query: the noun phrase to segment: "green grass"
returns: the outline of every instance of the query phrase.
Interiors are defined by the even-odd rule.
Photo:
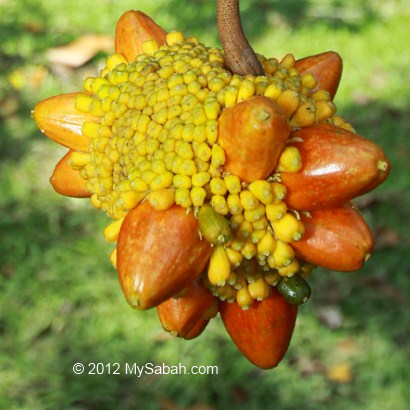
[[[376,234],[377,248],[372,258],[361,272],[346,274],[317,270],[310,278],[314,296],[300,310],[295,333],[288,354],[276,370],[260,371],[242,358],[228,337],[219,318],[215,319],[200,338],[188,342],[174,339],[164,334],[154,311],[135,312],[125,303],[115,272],[107,260],[111,248],[101,235],[108,218],[92,209],[88,202],[60,197],[53,192],[48,180],[55,164],[64,151],[41,135],[30,118],[30,109],[42,99],[59,93],[78,90],[84,77],[95,72],[105,55],[99,54],[83,68],[61,72],[48,66],[45,53],[50,48],[72,40],[87,32],[112,34],[115,23],[124,10],[139,8],[152,15],[167,29],[180,28],[210,44],[218,45],[214,19],[215,2],[166,0],[150,1],[108,0],[92,1],[55,2],[40,0],[2,0],[0,4],[0,359],[0,409],[168,409],[172,408],[241,409],[329,409],[401,410],[408,407],[410,397],[409,338],[410,263],[408,258],[410,207],[410,106],[410,55],[408,51],[409,1],[339,1],[333,0],[258,1],[242,0],[242,13],[245,29],[256,51],[278,57],[289,51],[299,57],[331,49],[339,52],[344,60],[344,75],[336,101],[340,113],[350,120],[358,131],[383,146],[392,163],[391,175],[385,184],[361,199],[364,215]],[[134,375],[74,375],[71,368],[75,362],[158,364],[217,365],[219,375],[146,375],[140,378]],[[339,364],[351,365],[352,381],[337,384],[327,376],[328,370]],[[323,320],[323,312],[336,312],[343,318],[339,327],[332,329]],[[48,69],[47,76],[37,84],[32,77]]]

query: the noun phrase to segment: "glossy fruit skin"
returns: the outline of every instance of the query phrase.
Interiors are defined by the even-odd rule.
[[[218,143],[225,149],[226,161],[224,167],[224,171],[233,173],[243,180],[249,182],[260,179],[264,179],[271,174],[276,166],[279,157],[284,147],[290,131],[286,116],[280,106],[274,101],[266,97],[257,96],[224,110],[219,119],[219,130]]]
[[[295,67],[299,72],[302,75],[306,73],[312,73],[317,80],[317,84],[313,90],[313,92],[320,90],[327,90],[332,98],[333,99],[337,91],[342,74],[343,64],[341,57],[335,52],[330,51],[310,56],[297,60],[295,64]]]
[[[191,340],[196,338],[202,334],[208,324],[209,324],[210,320],[199,319],[190,331],[182,337],[186,340]]]
[[[311,290],[307,282],[299,275],[296,274],[290,277],[283,277],[278,284],[277,287],[278,290],[288,303],[298,305],[305,303],[309,299],[311,292]]]
[[[220,307],[220,314],[227,331],[235,344],[244,356],[253,364],[263,369],[268,369],[277,366],[287,351],[293,332],[298,310],[298,306],[289,304],[280,294],[275,288],[271,288],[271,292],[268,298],[261,301],[256,301],[247,310],[243,310],[236,302],[231,303],[223,302]]]
[[[310,211],[311,217],[301,215],[302,221],[305,227],[305,233],[299,241],[290,244],[298,257],[317,265],[335,271],[355,271],[361,268],[363,264],[370,256],[374,248],[374,240],[370,229],[360,214],[357,208],[350,203],[346,203],[341,206],[333,208]]]
[[[293,173],[282,172],[281,177],[288,190],[285,201],[290,208],[301,210],[312,210],[321,208],[337,206],[369,191],[386,179],[390,170],[389,162],[381,148],[376,144],[356,134],[330,124],[319,124],[295,131],[292,136],[302,140],[296,141],[290,145],[297,147],[302,157],[302,170]]]
[[[66,147],[74,150],[87,152],[89,150],[91,139],[82,135],[82,126],[85,121],[95,121],[96,117],[91,114],[78,111],[75,107],[74,102],[76,96],[84,93],[71,93],[69,94],[64,94],[49,98],[36,105],[33,112],[33,118],[40,130],[48,137],[52,140]]]
[[[185,338],[189,337],[191,333],[196,334],[194,330],[199,322],[203,322],[204,315],[216,299],[204,285],[201,279],[197,279],[192,282],[185,290],[181,291],[181,295],[174,296],[157,306],[157,310],[158,316],[163,327],[166,331],[170,332],[178,337]],[[201,328],[202,325],[197,326]]]
[[[137,56],[143,52],[142,43],[145,41],[153,39],[161,46],[166,40],[166,32],[149,17],[140,11],[130,10],[122,15],[118,21],[116,26],[115,39],[115,49],[116,53],[122,54],[129,62],[133,61]]]
[[[91,196],[90,192],[86,188],[86,182],[81,176],[78,170],[74,170],[69,164],[69,162],[72,151],[70,150],[57,164],[51,177],[50,181],[55,191],[61,195],[72,197],[83,198],[87,198]]]
[[[191,283],[202,271],[206,265],[212,251],[211,245],[206,240],[201,240],[198,234],[198,224],[192,212],[188,214],[185,209],[175,205],[164,211],[157,211],[146,200],[128,213],[122,225],[117,244],[117,269],[121,285],[127,300],[134,308],[144,310],[160,304]]]

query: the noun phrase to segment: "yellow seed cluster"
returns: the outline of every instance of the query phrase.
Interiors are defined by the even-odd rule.
[[[218,49],[206,47],[193,38],[186,40],[180,32],[173,32],[167,35],[167,43],[160,47],[153,39],[143,44],[144,53],[129,63],[119,54],[109,57],[99,77],[86,79],[84,87],[87,92],[78,96],[76,106],[80,111],[93,113],[97,120],[85,122],[82,129],[83,134],[92,139],[91,152],[73,155],[71,163],[87,182],[87,188],[92,194],[91,203],[115,219],[119,219],[146,197],[156,209],[165,209],[175,203],[186,208],[197,208],[208,202],[221,214],[227,215],[239,204],[236,196],[227,196],[228,191],[222,170],[225,159],[224,151],[218,144],[218,118],[223,110],[256,95],[264,95],[277,101],[288,116],[290,124],[296,127],[309,125],[320,120],[329,119],[335,112],[333,104],[326,95],[312,94],[311,90],[316,84],[314,77],[308,74],[301,76],[294,67],[294,57],[289,54],[280,61],[276,59],[260,57],[266,75],[257,77],[232,74],[223,67],[223,53]],[[280,163],[282,170],[297,171],[302,165],[298,153],[285,151]],[[241,188],[240,182],[236,182],[238,187],[232,195],[239,195]]]
[[[228,221],[232,234],[228,243],[215,245],[208,267],[207,283],[213,293],[224,300],[236,300],[244,308],[268,296],[270,287],[276,285],[282,276],[307,275],[312,267],[296,258],[289,243],[301,239],[304,230],[298,214],[288,209],[285,202],[286,188],[280,181],[280,172],[298,172],[303,165],[299,150],[289,145],[282,152],[275,173],[266,180],[257,180],[247,185],[236,176],[224,172],[225,152],[218,143],[218,119],[223,110],[257,95],[273,99],[281,106],[292,128],[306,127],[318,122],[330,122],[347,129],[351,126],[340,117],[334,116],[336,109],[327,91],[312,92],[317,80],[310,74],[300,75],[294,67],[295,59],[290,53],[281,60],[259,56],[266,75],[256,77],[233,74],[224,68],[223,54],[221,50],[204,46],[194,38],[187,39],[179,32],[168,33],[166,45],[159,45],[152,39],[143,44],[144,53],[129,63],[121,55],[115,54],[108,58],[99,76],[87,78],[84,84],[85,93],[78,95],[75,104],[77,109],[94,115],[96,120],[83,123],[82,134],[92,140],[89,152],[72,152],[71,165],[86,181],[92,205],[106,212],[115,221],[104,230],[105,239],[116,242],[125,215],[143,200],[148,200],[155,209],[164,210],[175,204],[197,212],[204,204],[208,204]],[[111,254],[111,262],[116,265],[116,251]]]
[[[224,300],[235,300],[244,308],[248,308],[255,300],[261,300],[269,296],[269,287],[277,284],[281,277],[299,274],[307,271],[309,265],[296,258],[290,243],[298,240],[303,236],[304,228],[298,213],[288,209],[284,201],[286,194],[286,187],[276,180],[278,176],[263,180],[254,181],[246,187],[239,188],[234,176],[229,176],[226,183],[227,195],[226,199],[229,222],[232,232],[232,240],[224,246],[215,246],[208,267],[208,285],[214,294]]]
[[[270,288],[277,285],[283,276],[279,273],[278,269],[267,269],[258,263],[257,259],[245,259],[236,269],[231,271],[224,284],[217,286],[211,283],[209,277],[205,277],[205,283],[215,296],[219,298],[223,301],[231,302],[236,301],[243,309],[247,309],[253,304],[255,300],[262,300],[269,296]],[[308,263],[294,259],[299,265],[299,269],[297,274],[305,278],[307,277],[314,267],[314,266]]]

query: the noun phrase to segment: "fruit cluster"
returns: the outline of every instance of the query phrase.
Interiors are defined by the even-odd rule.
[[[38,104],[32,113],[37,125],[50,138],[70,149],[56,167],[50,181],[57,192],[66,196],[89,197],[92,204],[114,220],[104,230],[105,239],[117,244],[111,255],[127,300],[136,309],[157,308],[159,319],[166,330],[186,339],[197,337],[219,311],[231,338],[247,358],[262,369],[276,366],[287,350],[297,315],[297,306],[309,299],[310,291],[306,278],[315,265],[341,271],[357,270],[369,257],[373,248],[372,234],[357,209],[348,201],[380,185],[388,175],[389,163],[380,147],[356,134],[351,125],[338,115],[333,100],[341,76],[342,62],[336,53],[330,52],[297,60],[290,53],[281,59],[257,56],[265,75],[238,75],[225,68],[224,51],[203,45],[195,38],[185,38],[181,32],[167,33],[144,13],[131,11],[121,16],[116,29],[116,54],[109,57],[99,76],[85,79],[83,92],[53,97]]]

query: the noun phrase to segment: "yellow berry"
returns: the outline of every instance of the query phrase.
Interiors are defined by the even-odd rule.
[[[208,120],[206,124],[206,129],[207,139],[208,143],[212,145],[213,144],[217,141],[218,133],[218,121],[216,120]]]
[[[172,189],[159,189],[149,193],[148,198],[147,198],[150,203],[155,209],[160,210],[165,210],[172,206],[174,204],[175,200],[175,191]]]
[[[130,183],[131,188],[136,191],[143,192],[147,191],[148,189],[148,184],[141,179],[142,178],[134,178]]]
[[[217,144],[212,145],[211,154],[211,165],[212,165],[216,168],[217,168],[221,166],[225,163],[225,153],[222,147]]]
[[[85,121],[82,126],[82,134],[87,137],[91,138],[95,138],[99,136],[100,124],[100,123],[92,121]]]
[[[167,171],[163,171],[163,172],[155,176],[153,180],[150,182],[150,186],[151,190],[155,190],[159,189],[168,188],[172,185],[173,178],[173,174],[171,172]]]
[[[185,188],[177,188],[175,192],[175,203],[185,208],[189,208],[192,204],[192,202],[189,189]]]
[[[287,212],[287,207],[286,203],[281,201],[277,201],[277,202],[270,204],[266,205],[265,210],[267,218],[272,222],[276,221],[282,218]]]
[[[248,285],[248,291],[250,295],[253,299],[262,300],[268,297],[269,293],[269,287],[262,277],[257,279],[252,283]]]
[[[318,122],[323,122],[330,117],[336,112],[336,108],[333,102],[329,101],[322,100],[316,102],[316,106],[315,121]]]
[[[226,253],[231,264],[234,268],[240,265],[243,259],[243,257],[241,253],[237,251],[236,251],[230,247],[227,247],[226,249]]]
[[[191,145],[190,143],[183,140],[178,140],[175,146],[176,153],[182,158],[185,159],[192,159],[194,156]]]
[[[257,180],[249,184],[248,188],[255,196],[255,197],[265,205],[271,203],[273,200],[273,194],[271,185],[268,181],[262,180]]]
[[[256,198],[252,192],[247,190],[244,190],[240,192],[240,200],[242,205],[245,210],[250,211],[256,209],[259,204],[259,200]]]
[[[264,94],[265,96],[274,100],[277,100],[281,94],[282,92],[283,87],[282,86],[278,84],[272,83],[266,89]]]
[[[280,62],[280,64],[281,66],[286,68],[287,69],[294,67],[295,63],[295,57],[291,54],[289,53],[285,55]]]
[[[312,94],[311,98],[315,101],[331,101],[332,99],[331,95],[330,95],[329,91],[325,90],[319,90]]]
[[[276,246],[272,256],[273,258],[273,264],[270,263],[270,260],[268,256],[268,263],[271,268],[278,267],[288,266],[293,261],[294,257],[294,252],[292,248],[288,243],[279,240],[276,242]]]
[[[272,182],[274,183],[271,183],[272,190],[274,194],[277,199],[282,200],[285,198],[287,191],[287,189],[285,185],[277,182]]]
[[[255,83],[252,81],[246,79],[244,80],[243,80],[239,87],[237,97],[237,101],[240,102],[247,100],[255,94]]]
[[[244,216],[245,220],[249,221],[249,222],[253,223],[257,221],[265,215],[265,206],[261,204],[257,204],[259,205],[254,209],[250,210],[245,210],[244,212]]]
[[[253,225],[253,230],[250,237],[250,241],[259,247],[258,245],[262,240],[266,233],[267,232],[266,229],[255,229],[254,223]],[[258,248],[258,254],[260,253]]]
[[[145,195],[145,193],[136,192],[136,191],[129,190],[129,191],[122,192],[120,195],[120,202],[124,207],[126,210],[130,210],[134,208],[136,206],[144,199]]]
[[[210,174],[207,172],[198,172],[192,176],[192,185],[195,187],[202,187],[206,185],[210,180]]]
[[[295,112],[299,105],[300,99],[299,95],[296,91],[289,89],[287,89],[280,94],[277,100],[278,104],[280,105],[284,112],[287,117],[289,117]]]
[[[241,183],[239,178],[235,175],[228,175],[224,176],[225,185],[230,194],[239,194],[241,190]]]
[[[253,230],[252,223],[246,220],[244,220],[240,225],[237,230],[237,233],[239,237],[243,239],[247,239],[251,237],[250,236]]]
[[[300,153],[297,147],[289,146],[284,149],[279,158],[277,169],[278,171],[289,172],[298,172],[302,167],[302,161]]]
[[[92,154],[83,152],[73,151],[71,154],[69,162],[70,165],[73,169],[78,170],[82,168],[86,165],[91,161],[91,155]]]
[[[276,241],[274,237],[268,231],[263,237],[259,243],[257,245],[258,254],[260,255],[267,256],[272,255],[274,251],[276,246]]]
[[[268,221],[266,217],[265,216],[261,216],[257,221],[255,221],[252,223],[254,231],[255,230],[265,230],[268,226]],[[266,209],[265,212],[266,214]]]
[[[172,45],[178,43],[182,43],[184,40],[184,36],[181,32],[177,31],[173,31],[169,33],[168,33],[166,37],[166,41],[168,45]]]
[[[106,66],[110,71],[112,70],[119,65],[124,63],[126,64],[127,62],[124,57],[120,54],[114,54],[107,58],[106,62]]]
[[[220,113],[221,108],[220,105],[217,100],[215,100],[205,101],[204,108],[207,119],[212,120],[216,120],[218,117]]]
[[[241,253],[245,259],[251,259],[257,255],[257,249],[254,243],[250,242],[245,242],[245,243],[241,250]]]
[[[239,93],[238,87],[234,85],[229,85],[231,86],[226,87],[225,92],[225,99],[224,104],[226,108],[228,108],[233,106],[237,103],[238,91]]]
[[[116,242],[118,238],[119,234],[124,218],[122,218],[113,222],[105,228],[103,233],[106,240],[110,242]]]
[[[229,259],[223,246],[219,245],[220,246],[215,246],[210,258],[208,270],[208,278],[211,284],[219,286],[223,286],[228,278],[231,272]]]
[[[158,50],[159,47],[157,42],[153,39],[145,41],[142,44],[142,46],[144,53],[150,55],[154,54],[154,52]]]
[[[192,159],[184,159],[181,164],[179,168],[179,172],[183,175],[191,176],[195,174],[197,171],[197,169],[195,163]]]
[[[210,184],[211,192],[216,195],[225,195],[225,194],[227,191],[224,180],[220,178],[213,178],[210,180]]]
[[[313,74],[308,72],[309,73],[306,73],[301,76],[301,80],[302,86],[312,89],[317,85],[317,83],[316,79]]]
[[[238,289],[236,296],[236,300],[239,306],[240,306],[245,310],[249,308],[253,303],[254,299],[251,296],[248,290],[248,286],[245,286]]]
[[[296,258],[288,265],[283,267],[279,267],[277,270],[280,275],[283,276],[292,276],[298,272],[300,268],[300,264],[298,260]]]
[[[316,112],[316,107],[314,102],[309,101],[300,105],[292,116],[289,122],[291,127],[298,128],[307,127],[311,125],[315,122]]]
[[[201,143],[195,153],[196,157],[201,160],[206,162],[211,158],[212,152],[210,147],[205,143]]]
[[[238,194],[229,194],[226,200],[229,211],[231,215],[233,215],[242,214],[243,208],[240,198]]]
[[[245,243],[244,240],[243,240],[239,238],[235,238],[231,243],[230,246],[232,249],[239,252],[243,247]]]
[[[278,220],[272,221],[272,225],[276,238],[284,242],[288,242],[297,241],[301,238],[304,232],[304,228],[303,223],[299,220],[292,214],[288,212],[283,217]]]
[[[215,211],[222,215],[227,215],[229,211],[226,201],[226,200],[223,196],[219,195],[213,195],[212,197],[211,204]]]

